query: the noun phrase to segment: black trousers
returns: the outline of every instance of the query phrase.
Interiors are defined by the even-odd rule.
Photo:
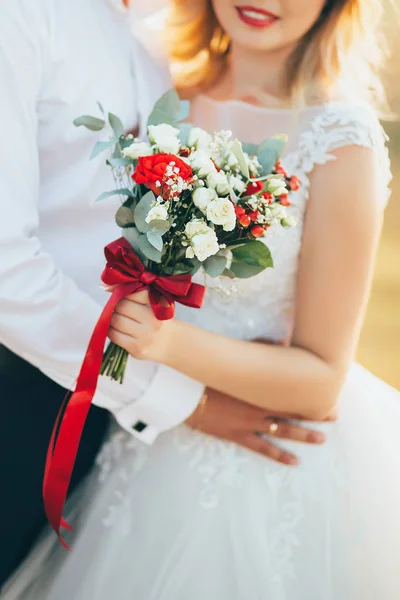
[[[66,390],[44,376],[41,372],[0,345],[0,587],[13,572],[29,551],[46,523],[42,498],[42,483],[46,452],[55,419]],[[107,431],[109,416],[107,412],[97,407],[91,407],[81,444],[70,490],[71,492],[90,470]]]

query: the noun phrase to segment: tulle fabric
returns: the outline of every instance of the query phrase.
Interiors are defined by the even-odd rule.
[[[323,447],[317,448],[291,443],[290,447],[302,457],[298,469],[276,465],[248,451],[189,430],[184,426],[161,437],[153,447],[146,448],[116,429],[99,459],[99,465],[84,489],[72,501],[70,518],[77,531],[72,537],[73,551],[67,554],[50,531],[3,593],[2,600],[125,600],[130,597],[139,600],[264,600],[398,600],[400,593],[398,565],[400,554],[400,521],[398,517],[400,498],[400,439],[398,433],[400,418],[400,394],[357,365],[353,365],[341,396],[339,423],[319,426],[327,431],[329,442]]]

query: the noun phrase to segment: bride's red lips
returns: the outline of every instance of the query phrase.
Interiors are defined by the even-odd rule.
[[[239,18],[244,22],[249,25],[255,27],[261,28],[265,28],[270,26],[274,24],[279,18],[278,16],[264,9],[260,9],[252,6],[244,5],[246,6],[237,6],[235,7],[238,13]]]

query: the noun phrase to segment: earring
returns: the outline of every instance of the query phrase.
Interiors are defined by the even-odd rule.
[[[226,54],[229,50],[231,41],[229,36],[218,24],[215,28],[213,35],[210,42],[210,47],[211,51],[215,54],[222,55]]]

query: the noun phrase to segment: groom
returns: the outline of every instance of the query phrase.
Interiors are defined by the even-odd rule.
[[[102,247],[120,234],[112,222],[116,204],[111,199],[94,205],[92,200],[114,185],[101,160],[88,161],[90,151],[100,134],[76,128],[71,123],[79,114],[101,114],[96,101],[100,100],[106,109],[119,115],[129,129],[142,128],[155,101],[170,85],[166,68],[155,63],[132,37],[132,16],[122,0],[2,0],[0,7],[0,104],[2,124],[2,143],[0,149],[0,249],[0,368],[1,380],[0,461],[2,480],[0,503],[0,587],[24,557],[45,523],[41,495],[41,485],[46,449],[56,415],[67,389],[74,385],[90,334],[106,299],[98,283],[103,264]],[[74,475],[73,487],[89,472],[106,432],[111,411],[123,428],[146,443],[152,443],[159,433],[184,422],[207,433],[234,441],[277,461],[295,465],[295,458],[274,445],[268,435],[314,443],[324,441],[315,433],[208,389],[208,401],[198,406],[204,392],[203,385],[165,367],[131,361],[123,387],[101,378],[95,404],[88,419]]]

